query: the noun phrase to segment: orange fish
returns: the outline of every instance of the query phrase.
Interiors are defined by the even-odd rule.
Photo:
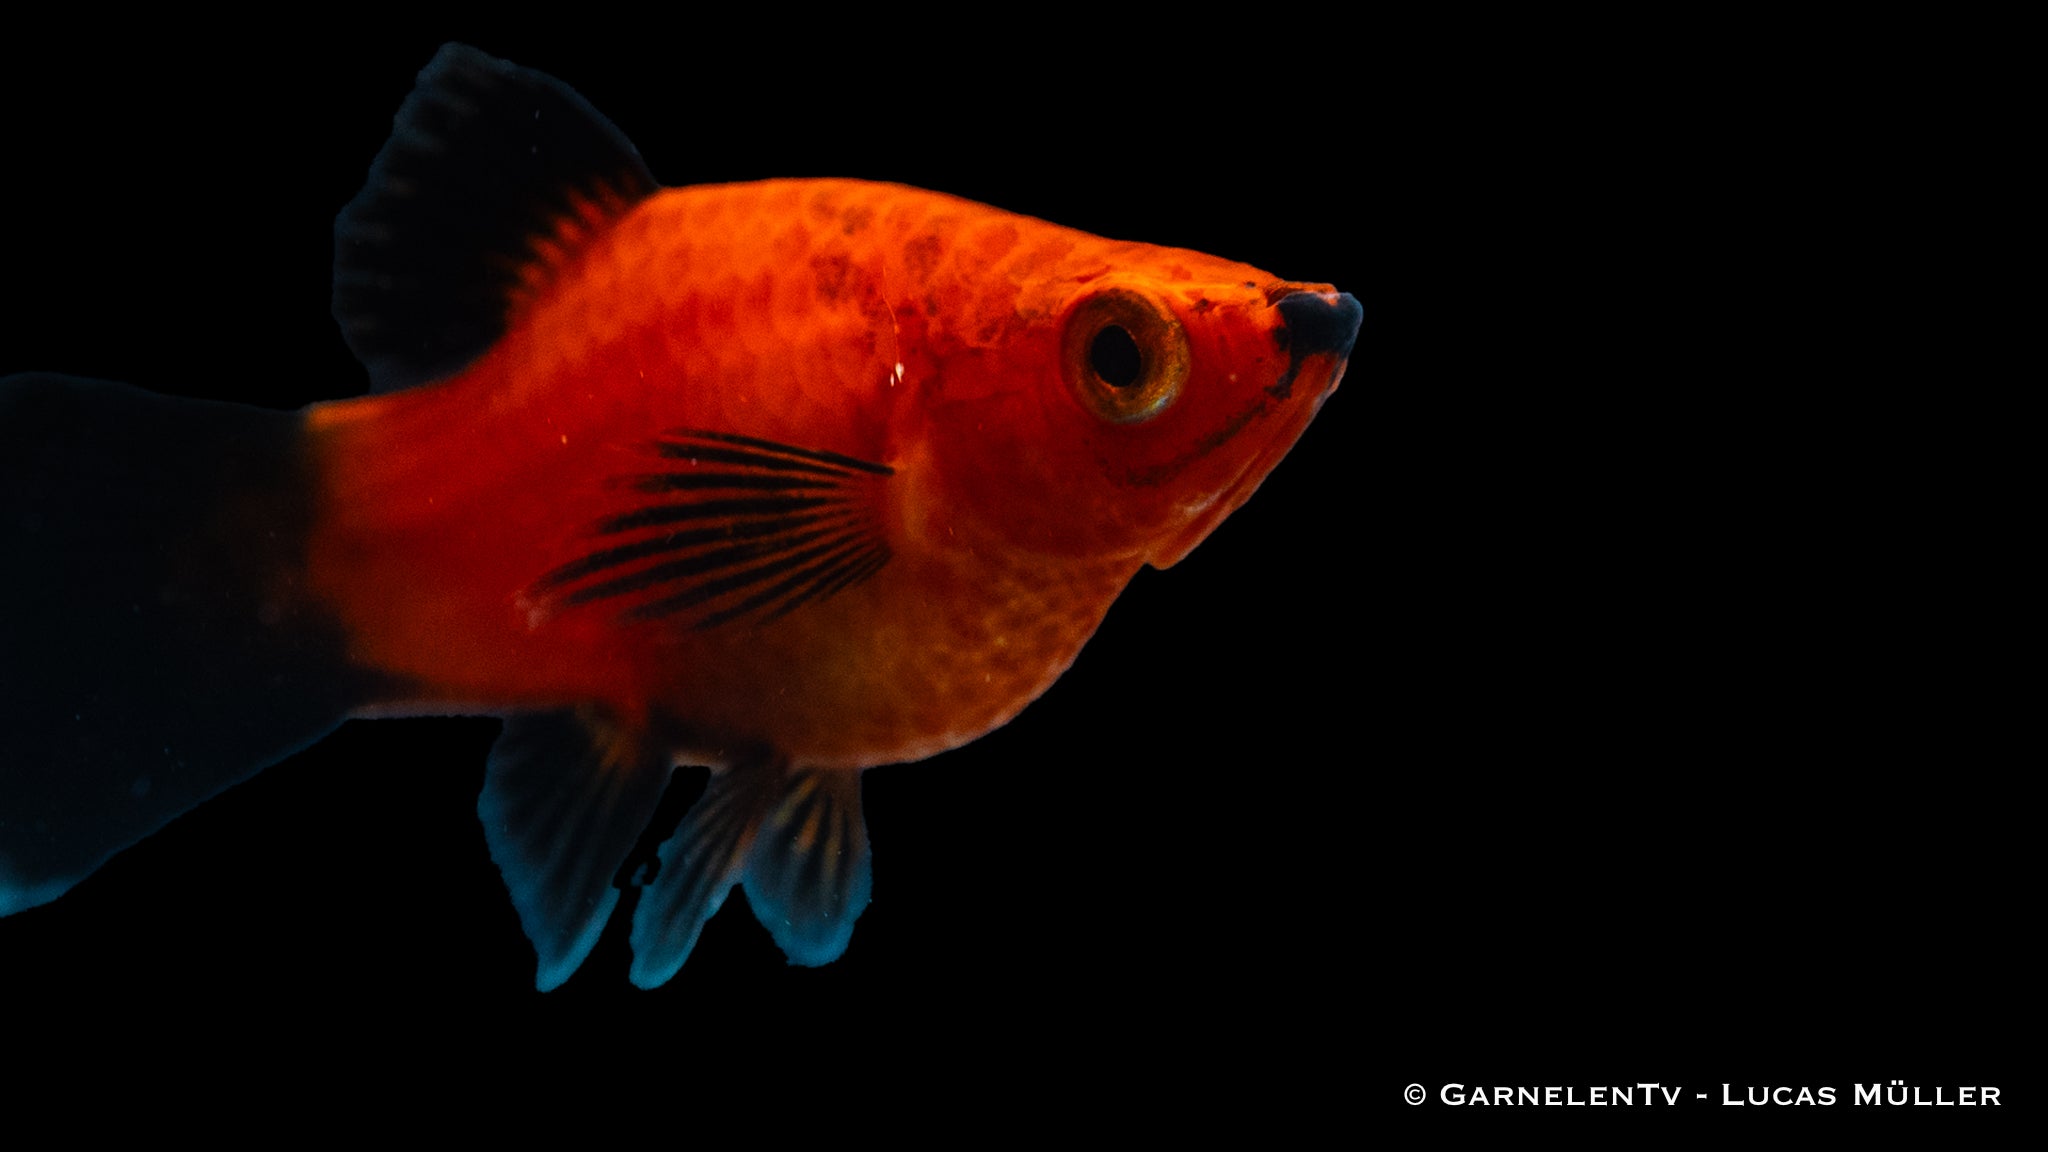
[[[576,94],[550,78],[451,44],[422,72],[363,191],[337,221],[334,312],[376,390],[293,414],[163,398],[115,385],[38,374],[0,381],[8,603],[21,606],[1,658],[18,714],[0,735],[0,915],[47,902],[178,814],[355,716],[502,715],[479,806],[488,842],[551,989],[577,970],[627,889],[632,891],[633,982],[648,988],[670,979],[735,884],[792,963],[823,964],[842,954],[871,889],[860,770],[933,756],[998,728],[1061,676],[1139,568],[1175,564],[1252,494],[1339,382],[1361,317],[1352,297],[1195,252],[1111,241],[931,192],[841,179],[660,189],[626,139]],[[677,765],[708,765],[711,780],[651,861],[638,848]]]

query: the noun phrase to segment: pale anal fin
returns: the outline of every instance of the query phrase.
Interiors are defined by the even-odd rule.
[[[871,867],[857,773],[787,768],[765,757],[715,774],[674,835],[660,847],[660,871],[641,895],[632,933],[633,983],[646,989],[661,985],[682,967],[704,926],[736,884],[743,883],[755,913],[793,964],[816,967],[840,957],[871,891]]]
[[[857,772],[815,770],[792,773],[779,801],[762,822],[743,882],[754,912],[792,964],[817,967],[837,959],[847,948],[855,920],[871,898],[871,862],[860,798],[860,778]]]

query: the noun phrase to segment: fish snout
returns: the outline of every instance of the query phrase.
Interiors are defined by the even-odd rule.
[[[1274,301],[1289,334],[1289,353],[1298,359],[1324,352],[1330,353],[1340,360],[1348,359],[1362,322],[1363,308],[1351,294],[1325,289],[1301,289],[1289,291]]]
[[[1280,379],[1268,391],[1278,399],[1288,398],[1305,363],[1322,354],[1331,358],[1316,388],[1315,402],[1318,406],[1335,389],[1342,375],[1362,323],[1363,309],[1355,298],[1325,285],[1302,285],[1282,283],[1269,290],[1268,298],[1280,316],[1282,326],[1274,331],[1274,338],[1289,358],[1289,365]]]

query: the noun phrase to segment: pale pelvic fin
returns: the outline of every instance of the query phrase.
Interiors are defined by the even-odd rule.
[[[596,944],[620,894],[613,881],[654,814],[670,775],[669,761],[643,734],[624,729],[593,708],[511,716],[491,752],[478,808],[490,853],[509,889],[522,926],[538,953],[536,987],[546,992],[567,981]]]

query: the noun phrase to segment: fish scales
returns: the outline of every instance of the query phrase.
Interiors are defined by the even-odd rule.
[[[315,587],[352,622],[358,660],[437,688],[449,705],[504,699],[542,704],[596,697],[623,711],[639,706],[643,683],[671,684],[690,715],[715,733],[777,733],[777,744],[810,763],[855,768],[929,755],[1002,721],[1059,674],[1094,627],[1087,608],[1107,601],[1140,564],[1135,555],[1090,564],[1051,583],[1063,565],[1020,553],[1007,571],[988,567],[1014,550],[966,543],[944,492],[906,500],[886,531],[906,573],[847,593],[817,610],[866,623],[691,635],[621,634],[601,612],[557,624],[559,612],[504,592],[588,549],[588,527],[615,513],[620,449],[650,428],[736,429],[867,459],[894,460],[928,431],[919,415],[928,384],[977,347],[931,319],[954,312],[1016,314],[1034,268],[1093,239],[1074,234],[1024,249],[1014,225],[992,210],[916,190],[838,180],[670,190],[648,201],[538,292],[505,340],[474,367],[433,391],[415,390],[317,406],[308,417],[329,486],[311,568]],[[865,289],[821,300],[815,279],[785,272],[812,266],[820,251],[867,270]],[[589,380],[717,381],[717,388],[649,387],[627,404],[586,404],[574,385]],[[1011,254],[994,279],[1007,298],[993,307],[968,262]],[[765,682],[808,702],[799,727],[752,685]],[[937,254],[921,281],[899,265],[905,249]],[[1096,241],[1106,267],[1122,246]],[[664,285],[658,297],[633,291],[641,282]]]

